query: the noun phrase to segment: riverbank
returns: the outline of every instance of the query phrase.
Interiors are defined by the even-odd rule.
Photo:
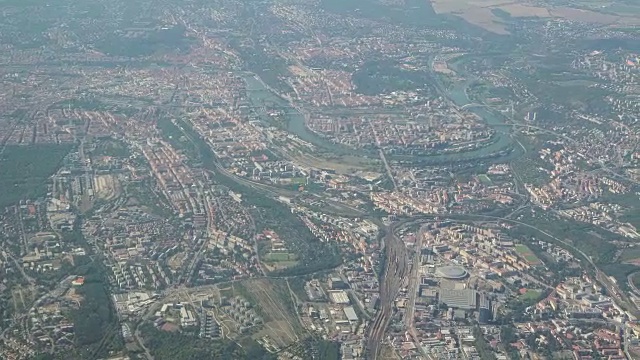
[[[432,74],[437,89],[445,97],[458,109],[466,106],[468,111],[472,112],[485,121],[487,125],[495,131],[491,141],[484,146],[460,152],[423,155],[387,155],[389,160],[412,162],[423,165],[437,165],[488,159],[497,162],[509,161],[519,156],[521,151],[519,147],[514,147],[514,142],[506,130],[507,120],[503,115],[478,104],[473,104],[467,95],[467,89],[473,83],[474,79],[457,83],[450,89],[445,88],[437,79],[437,75]],[[309,130],[306,124],[310,115],[304,109],[292,105],[289,99],[285,99],[267,86],[256,74],[244,73],[243,77],[247,86],[247,96],[252,107],[257,110],[258,115],[262,121],[269,125],[274,125],[267,111],[267,104],[283,111],[287,131],[312,144],[323,150],[339,156],[346,155],[365,157],[375,157],[377,152],[364,149],[356,149],[335,143]]]

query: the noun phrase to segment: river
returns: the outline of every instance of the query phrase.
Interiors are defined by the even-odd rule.
[[[295,108],[287,101],[268,88],[255,74],[245,74],[244,79],[246,83],[248,99],[262,120],[268,122],[271,117],[264,111],[259,109],[265,105],[269,105],[283,110],[286,118],[287,130],[303,140],[313,144],[322,149],[328,150],[337,155],[354,155],[372,157],[377,157],[376,152],[359,149],[355,149],[334,143],[310,131],[305,124],[305,115]],[[495,130],[494,141],[486,146],[476,149],[458,153],[425,155],[421,156],[395,155],[387,155],[391,159],[425,163],[442,164],[493,157],[493,161],[508,161],[518,156],[521,152],[520,147],[512,147],[513,141],[505,128],[506,120],[503,115],[481,106],[470,106],[466,109],[474,113],[485,121],[487,125]],[[444,89],[439,86],[441,92],[459,107],[472,103],[465,92],[473,81],[459,82],[450,89]]]

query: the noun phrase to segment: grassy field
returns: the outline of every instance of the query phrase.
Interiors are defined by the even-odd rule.
[[[297,254],[292,253],[268,253],[261,258],[263,266],[265,266],[268,271],[272,271],[294,267],[299,263]]]
[[[257,279],[253,280],[247,280],[242,282],[242,288],[250,294],[243,294],[248,295],[255,301],[257,306],[265,316],[265,323],[263,329],[252,336],[257,340],[266,336],[271,339],[279,346],[284,347],[290,345],[299,340],[299,335],[303,330],[296,317],[294,306],[291,300],[288,288],[284,280],[268,279]]]
[[[291,181],[292,184],[302,185],[306,184],[307,179],[304,177],[295,177],[297,178],[292,178]]]
[[[523,258],[531,265],[540,265],[541,263],[540,259],[525,245],[521,244],[516,244],[515,249],[516,253]]]
[[[268,253],[265,257],[265,261],[272,261],[276,262],[285,261],[293,261],[297,260],[297,256],[295,254],[289,253]]]
[[[520,299],[523,301],[532,301],[537,300],[540,296],[541,293],[539,291],[528,289],[526,293],[520,296]]]
[[[337,156],[333,158],[325,158],[316,154],[298,154],[294,156],[296,161],[308,166],[334,170],[337,174],[351,174],[358,171],[379,171],[382,165],[381,162],[376,159],[353,156]]]
[[[2,154],[0,154],[0,190],[0,208],[16,203],[22,199],[35,198],[46,195],[46,183],[51,175],[57,171],[61,164],[62,160],[72,149],[72,145],[44,144],[38,144],[27,146],[7,146]]]
[[[637,273],[632,276],[632,281],[635,286],[639,288],[640,288],[640,273]]]
[[[629,262],[640,259],[640,247],[636,247],[634,248],[630,248],[623,250],[620,256],[620,262]]]
[[[489,177],[485,174],[481,174],[477,176],[479,181],[484,185],[486,186],[490,186],[494,184],[493,183]]]
[[[95,149],[92,151],[91,155],[97,157],[104,156],[124,158],[129,157],[131,154],[127,146],[124,142],[110,138],[97,141]]]
[[[396,360],[400,360],[401,358],[396,352],[394,348],[386,343],[382,345],[381,349],[381,353],[380,357],[383,359]]]

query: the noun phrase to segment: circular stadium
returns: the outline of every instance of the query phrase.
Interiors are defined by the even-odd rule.
[[[441,267],[438,267],[435,272],[438,277],[446,279],[455,280],[460,280],[465,278],[468,276],[468,272],[462,267],[458,266],[445,266]]]

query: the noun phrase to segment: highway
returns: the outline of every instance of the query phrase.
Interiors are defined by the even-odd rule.
[[[394,306],[394,301],[406,277],[409,273],[409,256],[406,247],[399,238],[395,236],[394,232],[396,225],[386,227],[385,246],[385,268],[380,279],[380,309],[377,313],[371,326],[369,329],[366,347],[367,359],[378,359],[383,338],[387,328],[390,322]]]

